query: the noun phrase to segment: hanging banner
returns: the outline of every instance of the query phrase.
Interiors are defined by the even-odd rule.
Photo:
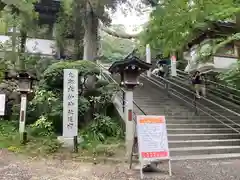
[[[5,109],[6,99],[6,95],[4,94],[0,94],[0,116],[4,116],[5,114]]]
[[[176,56],[171,56],[171,76],[177,76],[177,71],[176,60]]]

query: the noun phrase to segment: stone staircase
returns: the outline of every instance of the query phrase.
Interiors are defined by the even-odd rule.
[[[134,94],[134,101],[147,115],[165,115],[166,118],[170,153],[172,160],[201,159],[210,159],[233,158],[240,158],[240,134],[234,130],[227,126],[230,125],[240,131],[240,126],[226,120],[221,120],[228,125],[226,125],[221,123],[215,119],[201,112],[196,115],[194,109],[177,100],[167,96],[164,90],[142,77],[139,81],[143,82],[143,86],[135,89]],[[141,115],[142,113],[137,107],[133,110],[137,115]]]

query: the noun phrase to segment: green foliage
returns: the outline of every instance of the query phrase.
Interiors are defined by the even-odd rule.
[[[63,103],[62,99],[63,95],[61,94],[53,93],[52,91],[48,91],[44,89],[37,89],[34,98],[29,102],[28,111],[28,123],[34,123],[37,119],[41,119],[41,117],[44,117],[49,121],[47,122],[51,122],[55,132],[60,133],[62,129],[62,121]],[[90,108],[90,104],[88,100],[85,98],[81,96],[79,96],[78,107],[78,111],[79,117],[82,117],[86,111]]]
[[[90,123],[86,128],[81,131],[81,135],[85,141],[80,145],[84,148],[92,147],[97,145],[100,143],[102,144],[107,143],[109,138],[114,139],[117,141],[123,139],[124,135],[122,127],[118,124],[120,123],[115,120],[110,118],[111,117],[100,115],[101,114],[96,114],[93,122]]]
[[[220,74],[219,77],[220,79],[224,81],[231,86],[237,89],[240,89],[240,63],[238,60],[237,64],[234,64],[231,69],[227,71]]]
[[[0,18],[0,34],[5,34],[7,29],[7,25],[3,18]]]
[[[62,129],[62,125],[63,97],[63,70],[66,68],[75,68],[79,70],[79,78],[83,75],[90,74],[94,75],[99,73],[99,70],[93,62],[87,61],[71,61],[73,62],[65,61],[61,61],[53,64],[43,73],[41,87],[36,89],[35,95],[33,99],[29,102],[28,111],[28,123],[33,123],[42,116],[46,117],[47,121],[52,123],[54,129],[58,133],[60,133]],[[96,113],[107,114],[107,109],[111,104],[112,97],[116,90],[116,86],[102,80],[96,80],[94,83],[95,85],[93,89],[85,89],[83,96],[78,97],[78,116],[80,126],[84,123],[85,119],[83,118],[85,114],[91,112]]]
[[[53,139],[45,138],[47,139],[42,139],[42,145],[39,149],[41,154],[42,153],[47,154],[52,154],[57,152],[62,146],[62,144],[56,139],[57,138]]]
[[[236,33],[231,35],[224,38],[218,38],[209,40],[208,43],[204,43],[204,44],[199,46],[197,50],[198,55],[197,62],[201,62],[203,63],[208,62],[210,61],[212,56],[218,52],[218,50],[228,44],[234,42],[232,41],[236,41],[240,40],[240,33]]]
[[[13,26],[17,27],[23,31],[26,32],[29,30],[31,30],[35,25],[34,21],[38,16],[38,15],[34,10],[34,3],[38,2],[36,1],[38,0],[27,0],[29,1],[23,0],[13,0],[11,1],[7,0],[3,0],[3,2],[5,5],[4,9],[3,9],[1,14],[5,22],[7,23],[8,27],[13,27]]]
[[[64,49],[65,48],[67,48],[66,45],[65,41],[67,36],[72,35],[73,35],[74,31],[74,22],[73,11],[71,11],[72,6],[72,2],[68,0],[63,0],[65,1],[61,1],[61,7],[56,24],[56,35],[55,39],[56,39],[57,46]]]
[[[111,105],[112,101],[112,96],[118,92],[116,91],[120,91],[119,90],[118,86],[115,84],[109,84],[108,82],[101,80],[103,81],[98,81],[96,84],[96,89],[95,96],[91,96],[90,99],[91,97],[90,101],[93,102],[94,106],[94,112],[98,113],[99,112],[104,115],[107,115],[107,111],[109,106]]]
[[[35,154],[39,155],[42,154],[42,155],[51,154],[57,152],[61,147],[61,143],[58,142],[55,137],[49,136],[40,137],[28,135],[28,143],[24,146],[23,147],[20,143],[20,139],[18,129],[14,123],[9,122],[1,121],[0,126],[0,148],[6,148],[10,151],[14,152],[27,153],[28,155]]]
[[[185,44],[189,41],[193,39],[198,32],[197,29],[201,29],[203,30],[209,27],[209,22],[214,21],[221,20],[232,19],[235,14],[240,11],[239,4],[237,4],[232,0],[219,0],[214,1],[210,0],[202,1],[191,1],[191,3],[187,0],[180,1],[176,0],[170,1],[164,1],[163,5],[158,5],[151,15],[151,19],[149,23],[148,27],[142,37],[142,43],[150,43],[152,47],[157,48],[162,48],[166,55],[174,51],[181,51]]]
[[[40,117],[37,121],[30,125],[30,127],[31,135],[36,136],[42,136],[40,137],[47,136],[52,136],[54,132],[53,125],[53,123],[48,121],[46,117],[44,116],[40,116]]]
[[[11,133],[16,131],[17,129],[17,128],[14,123],[10,122],[7,122],[1,121],[0,126],[0,136],[7,136],[11,134]]]
[[[73,62],[67,61],[62,61],[54,64],[48,67],[48,69],[44,72],[43,76],[43,80],[45,84],[47,89],[55,91],[55,90],[58,91],[63,89],[63,70],[66,69],[70,69],[75,68],[73,69],[78,69],[79,75],[82,76],[89,74],[90,75],[96,75],[100,73],[100,71],[97,67],[95,63],[89,61],[85,61],[84,60],[80,61],[71,61]]]
[[[136,43],[132,40],[127,39],[123,39],[111,36],[103,32],[101,32],[101,42],[100,40],[101,46],[101,54],[103,55],[102,62],[113,62],[121,60],[127,56],[134,48]],[[116,32],[121,32],[122,27],[120,26],[115,25],[113,28]]]
[[[47,57],[41,57],[41,55],[40,54],[32,55],[24,54],[23,58],[24,68],[26,70],[30,73],[32,73],[36,74],[37,78],[40,79],[45,70],[52,64],[58,62],[55,59]]]

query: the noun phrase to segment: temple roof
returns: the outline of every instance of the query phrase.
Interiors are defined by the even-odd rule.
[[[195,37],[193,38],[189,41],[188,42],[186,46],[186,49],[190,48],[196,44],[198,44],[202,42],[204,40],[208,38],[218,38],[227,36],[238,32],[236,27],[236,23],[232,22],[218,21],[214,21],[216,22],[207,22],[207,24],[208,26],[204,28],[196,28],[194,31]]]
[[[39,13],[39,23],[42,24],[52,24],[56,21],[58,12],[59,12],[60,8],[60,0],[41,0],[41,1],[35,4],[35,11]]]
[[[112,73],[121,73],[125,68],[126,67],[130,65],[135,65],[139,68],[141,68],[141,71],[145,71],[150,69],[152,65],[152,64],[147,63],[144,61],[143,61],[135,55],[135,51],[134,51],[131,53],[123,59],[124,60],[114,62],[109,69],[109,72]]]

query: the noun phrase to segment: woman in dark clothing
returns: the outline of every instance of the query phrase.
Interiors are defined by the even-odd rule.
[[[192,78],[192,82],[194,86],[194,88],[196,92],[196,97],[199,98],[200,98],[200,90],[201,92],[201,93],[204,97],[205,95],[205,79],[203,75],[198,71],[196,71]]]

